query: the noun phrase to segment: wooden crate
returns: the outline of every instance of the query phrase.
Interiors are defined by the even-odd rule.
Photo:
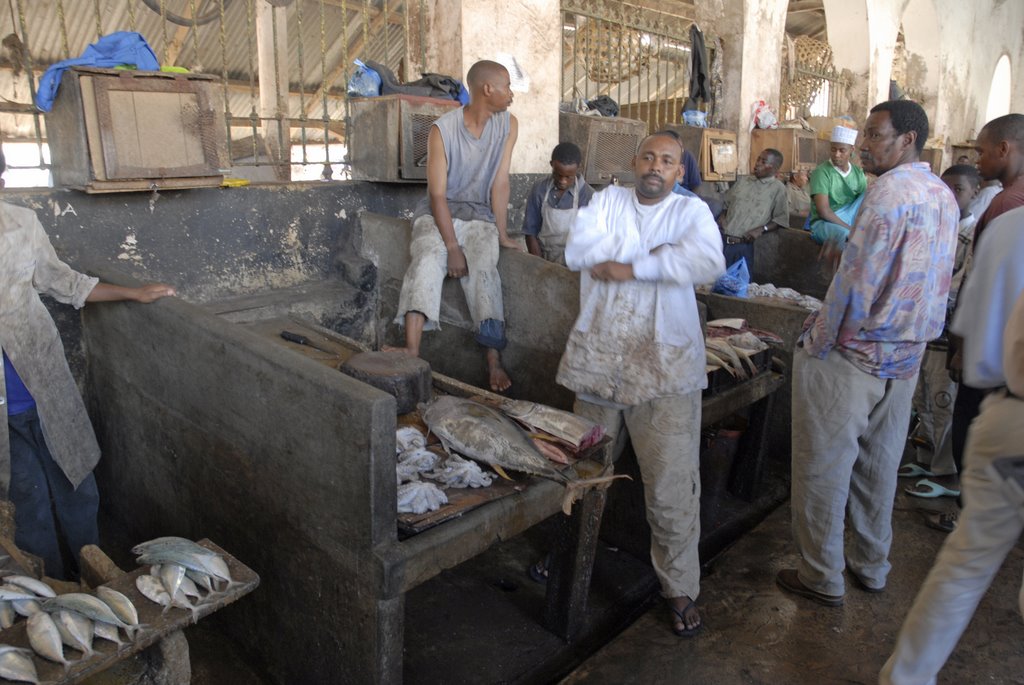
[[[641,141],[647,134],[647,124],[642,121],[618,117],[601,117],[562,112],[559,117],[559,141],[576,143],[582,152],[581,170],[586,181],[591,184],[609,184],[614,177],[620,181],[629,183],[634,181],[632,162]]]
[[[815,134],[801,129],[783,129],[754,129],[751,133],[749,168],[752,173],[758,155],[766,148],[773,148],[779,150],[783,156],[783,163],[779,170],[788,173],[796,169],[812,170],[822,161],[827,158],[828,145],[825,146],[826,155],[824,159],[819,159],[819,147],[817,138]]]
[[[352,168],[352,177],[357,180],[392,182],[406,181],[425,182],[427,177],[426,163],[428,135],[436,118],[461,105],[458,101],[396,94],[369,98],[353,98],[350,103],[351,125],[349,156]]]
[[[956,160],[961,156],[966,155],[969,159],[969,163],[973,165],[977,163],[978,155],[975,146],[975,141],[969,140],[951,146],[951,165],[956,164]]]
[[[73,68],[64,73],[52,111],[46,115],[47,136],[51,152],[55,184],[95,193],[172,188],[218,186],[223,179],[221,170],[227,163],[223,105],[217,78],[209,75],[86,68]]]
[[[738,163],[737,144],[737,134],[723,129],[694,127],[680,124],[670,124],[665,127],[679,134],[685,147],[697,158],[701,175],[704,181],[735,181]]]

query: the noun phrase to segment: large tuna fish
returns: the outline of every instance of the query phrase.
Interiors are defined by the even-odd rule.
[[[496,471],[513,470],[548,479],[562,484],[568,488],[562,509],[566,514],[570,513],[572,504],[586,488],[626,476],[605,476],[589,479],[578,479],[572,473],[558,470],[540,452],[523,429],[501,412],[471,400],[449,396],[441,396],[428,404],[420,406],[421,417],[449,453],[453,450],[465,456],[492,466]]]

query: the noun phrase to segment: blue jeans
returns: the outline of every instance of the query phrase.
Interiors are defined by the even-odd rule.
[[[75,489],[55,461],[46,445],[37,411],[33,409],[8,417],[11,467],[10,500],[15,507],[15,543],[22,550],[38,556],[43,560],[46,575],[58,579],[77,578],[79,553],[82,546],[98,543],[97,515],[99,498],[95,477],[91,474]],[[61,552],[62,542],[72,556],[66,565]]]
[[[727,268],[742,258],[746,259],[748,269],[752,269],[754,257],[754,242],[745,242],[747,243],[727,244],[723,243],[723,252]]]

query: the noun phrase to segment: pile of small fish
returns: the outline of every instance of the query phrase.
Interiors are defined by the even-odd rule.
[[[93,642],[96,637],[123,645],[119,630],[124,630],[131,640],[140,627],[136,610],[130,599],[115,590],[105,587],[98,587],[96,596],[84,593],[71,593],[56,595],[45,583],[25,576],[8,576],[0,588],[0,596],[28,616],[26,631],[31,650],[0,644],[0,677],[10,680],[39,683],[34,663],[30,656],[33,652],[50,661],[61,664],[66,672],[74,661],[67,658],[64,650],[65,646],[82,653],[81,660],[94,655]],[[18,597],[16,587],[32,593],[25,597]]]
[[[748,330],[739,332],[728,326],[715,327],[709,321],[707,334],[705,338],[706,364],[706,372],[710,373],[718,369],[722,369],[735,378],[746,379],[758,373],[759,370],[751,358],[769,347],[758,335]]]
[[[150,566],[150,573],[136,577],[136,588],[148,599],[164,607],[164,613],[173,606],[191,611],[194,622],[199,607],[210,600],[214,595],[234,585],[227,564],[220,555],[189,540],[178,537],[161,537],[135,546],[132,550],[137,556],[137,564]],[[223,582],[224,588],[218,588]]]

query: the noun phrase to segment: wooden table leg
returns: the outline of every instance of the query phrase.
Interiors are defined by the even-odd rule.
[[[570,516],[560,516],[549,568],[544,616],[544,626],[570,643],[585,623],[587,613],[589,592],[601,521],[607,495],[606,487],[598,487],[587,491],[574,506]]]

